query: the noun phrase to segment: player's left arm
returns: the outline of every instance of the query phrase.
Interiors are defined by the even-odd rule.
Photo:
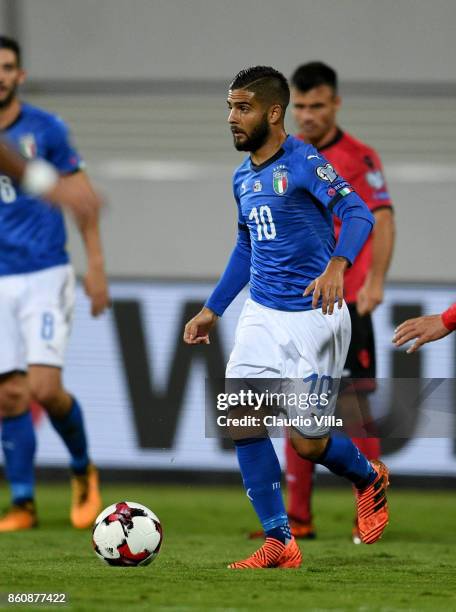
[[[407,353],[414,353],[424,344],[438,340],[446,336],[456,329],[456,303],[441,314],[420,317],[408,320],[397,327],[394,333],[393,342],[398,348],[410,340],[416,340],[413,344],[407,351]]]
[[[103,313],[110,305],[109,291],[105,269],[103,250],[100,229],[99,218],[99,214],[97,210],[93,210],[91,213],[81,218],[75,218],[85,247],[87,259],[87,271],[84,280],[84,285],[85,291],[91,302],[91,313],[95,317]],[[72,178],[75,183],[75,189],[88,191],[93,188],[85,172],[80,171],[72,175]]]
[[[311,155],[302,163],[300,179],[300,185],[311,193],[332,213],[336,214],[341,219],[342,224],[338,242],[331,258],[323,274],[316,278],[305,290],[304,297],[313,293],[312,307],[316,308],[321,298],[322,313],[327,314],[333,314],[335,301],[342,308],[344,277],[344,271],[355,261],[356,257],[364,245],[375,223],[374,217],[364,202],[345,179],[337,175],[331,165],[321,155],[317,156],[310,151]]]
[[[84,281],[85,291],[91,301],[91,311],[93,316],[99,316],[109,305],[110,301],[104,263],[102,244],[100,233],[98,209],[93,208],[85,215],[81,216],[75,215],[75,219],[83,240],[87,257],[87,271]],[[88,200],[96,193],[84,170],[85,164],[72,143],[67,126],[60,118],[55,117],[49,122],[47,134],[47,151],[46,157],[58,170],[62,176],[62,180],[69,181],[74,192],[81,194],[87,194]]]

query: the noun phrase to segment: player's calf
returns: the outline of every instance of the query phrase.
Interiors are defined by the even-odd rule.
[[[34,477],[33,460],[36,447],[35,434],[30,411],[28,407],[29,399],[29,393],[25,376],[18,372],[12,372],[0,377],[0,414],[2,418],[1,441],[4,457],[4,467],[5,475],[10,487],[12,502],[10,509],[0,518],[0,532],[27,529],[36,525],[36,514],[33,500],[34,496]]]

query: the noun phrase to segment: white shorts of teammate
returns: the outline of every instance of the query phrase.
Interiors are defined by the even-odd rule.
[[[317,408],[288,405],[286,409],[288,418],[301,417],[300,424],[292,426],[305,437],[325,437],[330,431],[330,419],[321,419],[321,415],[329,417],[334,414],[339,383],[345,363],[351,337],[351,324],[349,312],[345,302],[340,310],[336,304],[332,315],[324,315],[321,309],[295,312],[282,311],[269,308],[247,299],[239,319],[235,337],[235,342],[226,370],[226,379],[280,379],[279,387],[282,392],[295,394],[304,393],[321,395],[329,390],[329,403],[324,407],[320,404]],[[230,385],[230,390],[234,389],[236,385]]]
[[[71,265],[67,264],[46,269],[42,271],[15,275],[0,276],[0,322],[1,336],[0,359],[0,374],[11,372],[15,370],[26,371],[29,364],[62,367],[64,362],[64,355],[71,327],[75,296],[75,275]]]

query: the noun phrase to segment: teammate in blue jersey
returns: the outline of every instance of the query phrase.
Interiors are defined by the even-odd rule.
[[[227,367],[226,381],[260,378],[316,384],[340,379],[350,340],[350,317],[343,299],[344,271],[355,259],[372,229],[374,219],[364,202],[314,147],[287,135],[284,129],[285,110],[289,102],[289,87],[284,75],[270,67],[256,66],[240,72],[231,83],[228,96],[229,122],[236,150],[251,152],[234,174],[233,189],[238,211],[238,239],[225,271],[203,309],[185,326],[184,341],[190,344],[209,343],[210,330],[243,287],[250,281],[250,297],[245,304],[237,326],[235,342]],[[229,564],[234,569],[269,567],[299,567],[302,554],[291,534],[280,490],[281,470],[270,437],[244,437],[242,432],[234,432],[236,451],[245,488],[265,532],[266,540],[263,546],[247,559]],[[386,497],[389,470],[380,462],[370,463],[346,437],[329,435],[329,427],[314,420],[311,424],[296,425],[289,433],[294,447],[301,456],[323,465],[336,474],[347,477],[357,489],[357,504],[360,533],[364,542],[372,543],[380,538],[388,521]],[[333,229],[332,213],[342,220],[341,233],[336,247]]]
[[[73,479],[72,524],[79,528],[89,527],[99,511],[101,503],[96,469],[90,462],[81,408],[76,398],[68,393],[62,385],[62,371],[65,349],[70,329],[74,300],[74,275],[65,246],[66,235],[62,213],[58,208],[24,191],[23,185],[2,174],[0,182],[0,323],[2,330],[2,345],[0,355],[0,411],[2,418],[1,440],[5,459],[5,472],[11,488],[13,506],[0,520],[0,531],[12,531],[34,527],[37,521],[34,499],[34,470],[35,436],[29,405],[34,400],[45,408],[56,431],[60,435],[70,454]],[[21,51],[16,41],[2,36],[0,40],[0,127],[3,138],[27,160],[42,158],[53,165],[61,175],[71,176],[73,185],[81,193],[93,191],[84,170],[82,160],[70,141],[66,126],[58,117],[19,100],[16,89],[25,80],[25,73],[21,66]],[[85,279],[86,291],[92,302],[92,315],[99,315],[108,306],[108,292],[104,268],[97,213],[92,213],[78,219],[88,258],[88,272]]]

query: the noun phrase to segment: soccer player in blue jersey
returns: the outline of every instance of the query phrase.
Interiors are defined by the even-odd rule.
[[[5,459],[5,472],[11,488],[13,506],[0,520],[0,531],[12,531],[34,527],[37,521],[34,499],[34,473],[35,433],[29,408],[31,400],[37,401],[47,412],[54,427],[70,453],[73,476],[72,524],[79,529],[89,527],[99,511],[101,503],[98,487],[97,471],[90,461],[81,407],[76,398],[65,390],[62,383],[62,371],[65,349],[70,329],[74,300],[74,275],[65,246],[66,236],[63,217],[59,209],[43,200],[24,192],[22,185],[3,174],[0,178],[0,319],[2,344],[0,354],[0,411],[2,418],[1,440]],[[67,128],[59,117],[20,101],[17,94],[18,86],[25,80],[25,73],[21,66],[21,51],[17,42],[3,35],[0,39],[0,128],[4,139],[28,160],[39,157],[51,163],[61,175],[71,176],[73,184],[83,193],[92,190],[79,155],[70,142]],[[87,251],[88,271],[85,280],[86,291],[92,302],[92,314],[96,316],[104,311],[109,302],[97,216],[96,212],[80,218],[80,229]]]
[[[236,150],[251,152],[234,173],[233,190],[238,212],[238,239],[224,274],[203,309],[185,326],[184,341],[190,344],[208,343],[210,330],[237,294],[250,282],[250,298],[246,301],[237,328],[235,342],[226,371],[226,379],[340,380],[350,340],[350,317],[343,299],[344,271],[355,259],[370,233],[375,220],[366,205],[346,182],[314,147],[286,134],[284,127],[285,110],[289,102],[288,82],[281,73],[270,67],[256,66],[240,71],[231,84],[228,93],[229,121]],[[256,568],[297,567],[301,564],[301,553],[291,533],[280,489],[281,469],[269,437],[241,438],[234,441],[245,489],[262,525],[266,538],[264,545],[247,559],[229,564],[232,569]],[[380,462],[369,462],[347,437],[329,435],[329,427],[295,427],[289,434],[297,452],[303,457],[325,466],[334,473],[348,478],[356,488],[359,526],[362,540],[369,544],[379,540],[388,521],[386,497],[389,470]],[[343,221],[337,247],[333,229],[333,212]]]

